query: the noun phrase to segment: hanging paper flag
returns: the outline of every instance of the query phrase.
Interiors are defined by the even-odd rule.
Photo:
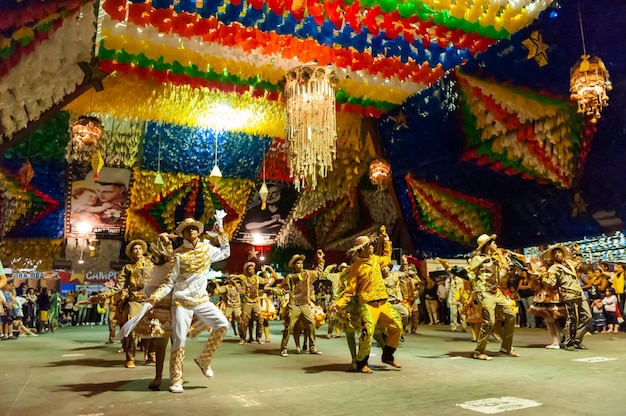
[[[99,174],[100,170],[103,168],[104,164],[104,160],[100,151],[98,151],[93,154],[92,159],[92,163],[91,163],[94,173],[93,179],[97,181]]]
[[[20,184],[22,184],[25,190],[34,176],[34,171],[30,161],[27,160],[18,171],[18,177]]]

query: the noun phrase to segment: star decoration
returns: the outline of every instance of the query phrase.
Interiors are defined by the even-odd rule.
[[[258,256],[259,251],[255,250],[254,246],[251,246],[248,251],[248,256],[247,260],[249,261],[252,259],[257,259],[257,254]]]
[[[102,91],[104,88],[102,81],[105,78],[109,75],[100,68],[98,58],[93,57],[90,62],[79,62],[78,65],[85,75],[83,80],[83,84],[91,84],[96,91]]]
[[[395,130],[399,130],[401,126],[408,129],[408,126],[406,116],[402,110],[400,110],[397,116],[389,116],[388,118],[394,121],[395,122],[394,129]]]
[[[531,33],[530,37],[523,41],[522,42],[523,46],[529,51],[527,58],[528,59],[534,58],[538,65],[542,67],[548,64],[547,52],[549,45],[543,43],[542,36],[537,30]]]
[[[69,280],[71,282],[75,280],[76,280],[81,284],[83,284],[85,279],[85,273],[82,273],[72,272],[71,276]]]

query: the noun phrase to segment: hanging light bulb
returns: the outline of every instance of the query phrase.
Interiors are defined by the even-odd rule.
[[[261,200],[262,204],[261,206],[261,210],[265,210],[267,207],[266,201],[269,194],[269,191],[265,181],[265,142],[263,142],[263,182],[261,187],[259,191],[259,196]]]
[[[83,257],[84,249],[85,248],[81,247],[81,251],[79,261],[78,259],[78,264],[83,264],[84,262]]]
[[[215,163],[213,168],[211,171],[209,176],[212,177],[221,178],[222,174],[218,166],[218,143],[217,134],[215,137]]]
[[[157,173],[153,182],[157,187],[160,187],[164,185],[164,181],[163,176],[162,176],[160,171],[161,153],[161,138],[159,135],[158,148],[158,152],[157,169]]]

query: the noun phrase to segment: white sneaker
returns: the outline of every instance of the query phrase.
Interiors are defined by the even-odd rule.
[[[213,378],[214,374],[212,369],[210,365],[205,369],[202,365],[198,358],[196,357],[194,360],[195,362],[198,366],[205,377],[209,378]]]
[[[182,384],[175,384],[169,386],[169,391],[173,393],[183,393],[184,389]]]
[[[550,349],[559,350],[560,348],[560,346],[558,345],[546,345],[545,347],[546,349]]]
[[[287,357],[288,355],[288,353],[287,349],[283,349],[280,354],[283,357]]]

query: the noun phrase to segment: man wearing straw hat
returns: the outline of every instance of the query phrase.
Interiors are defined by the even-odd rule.
[[[149,258],[145,257],[147,250],[147,244],[142,240],[138,239],[130,242],[125,249],[125,253],[131,262],[124,266],[118,275],[115,284],[103,295],[107,297],[112,297],[116,294],[121,294],[126,297],[125,301],[120,305],[122,309],[120,314],[122,321],[118,323],[121,326],[130,319],[139,314],[146,299],[143,289],[148,276],[153,266]],[[136,340],[136,335],[134,331],[122,339],[123,348],[126,354],[126,368],[135,368]],[[150,352],[149,340],[143,344],[148,362],[154,362],[154,350]]]
[[[348,256],[353,257],[354,261],[349,268],[347,286],[343,294],[332,308],[334,312],[341,309],[345,308],[353,297],[358,297],[362,317],[364,325],[364,332],[359,339],[359,349],[356,357],[357,365],[357,371],[364,373],[373,373],[368,364],[375,329],[377,325],[388,329],[386,343],[383,349],[382,362],[397,368],[402,367],[394,358],[395,351],[399,344],[403,328],[399,316],[391,311],[386,288],[382,275],[381,267],[391,264],[392,245],[385,232],[381,236],[360,236],[356,238],[354,245],[348,252]],[[383,256],[374,255],[374,248],[379,238],[384,239]]]
[[[310,354],[322,355],[322,353],[316,348],[315,339],[315,331],[316,329],[314,316],[310,303],[311,288],[313,283],[322,275],[324,267],[324,254],[321,250],[317,250],[317,266],[316,270],[304,270],[304,264],[305,256],[297,254],[293,256],[289,262],[289,266],[293,272],[288,275],[277,287],[278,290],[285,289],[289,291],[289,325],[283,333],[280,356],[284,357],[288,357],[287,345],[290,337],[298,320],[301,316],[305,319],[310,335]]]
[[[475,298],[481,305],[483,320],[473,357],[480,360],[492,360],[490,356],[485,353],[489,337],[494,329],[496,310],[501,310],[505,318],[502,339],[501,352],[513,357],[519,357],[519,354],[512,349],[513,336],[516,316],[511,308],[510,303],[504,296],[499,288],[499,282],[508,272],[508,267],[495,241],[496,235],[483,234],[476,239],[478,246],[470,260],[468,268]]]
[[[150,297],[147,302],[154,304],[172,292],[172,319],[173,335],[170,362],[170,393],[183,393],[183,366],[186,337],[194,315],[212,331],[202,352],[194,359],[205,377],[212,378],[214,373],[210,365],[214,354],[222,343],[229,326],[227,318],[211,301],[207,289],[207,276],[212,262],[224,260],[230,256],[230,248],[227,234],[223,230],[219,217],[215,227],[219,233],[218,237],[219,247],[212,246],[209,241],[200,241],[199,236],[204,230],[203,223],[187,217],[177,228],[177,234],[184,239],[183,245],[175,250],[174,266],[167,279]]]
[[[550,265],[546,275],[542,278],[543,282],[552,287],[558,287],[559,292],[565,306],[566,314],[566,322],[564,330],[565,339],[563,343],[563,348],[568,351],[574,351],[578,349],[588,349],[582,344],[582,340],[587,331],[588,324],[591,319],[591,312],[578,279],[576,271],[577,263],[571,259],[566,259],[567,250],[561,245],[556,244],[544,252],[543,257]]]
[[[244,274],[237,276],[240,280],[243,293],[243,305],[240,329],[240,344],[246,344],[246,335],[249,327],[252,332],[251,326],[256,322],[256,332],[255,341],[260,344],[263,343],[262,338],[262,326],[263,322],[262,309],[260,304],[259,285],[270,285],[274,282],[269,278],[258,276],[255,272],[256,264],[253,262],[246,262],[243,268]],[[273,276],[277,276],[273,269],[270,268]]]

